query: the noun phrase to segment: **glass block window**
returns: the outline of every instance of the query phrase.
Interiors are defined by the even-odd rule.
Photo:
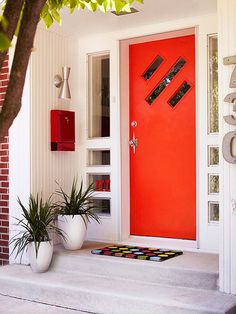
[[[93,206],[95,207],[93,211],[99,215],[110,215],[111,213],[111,203],[110,199],[97,198],[93,198]]]
[[[219,165],[219,147],[217,146],[208,146],[208,166],[215,166]]]
[[[177,62],[171,69],[167,74],[164,79],[160,82],[148,97],[146,97],[146,101],[147,101],[150,106],[161,93],[170,83],[177,74],[182,68],[185,65],[186,61],[182,58],[180,58]]]
[[[91,166],[105,166],[110,165],[110,150],[89,150],[88,153],[88,165]]]
[[[219,192],[219,175],[213,174],[209,174],[208,177],[208,184],[209,194],[218,194]]]
[[[94,183],[95,190],[99,192],[110,192],[110,175],[108,174],[90,174],[88,175],[89,179],[89,184]]]
[[[142,75],[145,80],[149,80],[149,79],[155,72],[159,67],[163,61],[163,58],[161,56],[157,56],[150,66],[148,68],[144,73],[143,75]]]
[[[208,222],[211,223],[218,223],[219,221],[219,202],[208,202]]]
[[[191,86],[186,82],[184,82],[175,95],[169,100],[169,104],[173,107],[175,107],[178,103],[184,96],[190,88]]]
[[[208,132],[211,133],[218,133],[219,131],[218,107],[218,42],[217,35],[215,34],[213,35],[209,35],[208,38]]]
[[[89,91],[88,95],[89,101],[89,131],[88,138],[105,137],[110,137],[110,58],[108,54],[104,55],[89,55],[89,85],[88,87]]]

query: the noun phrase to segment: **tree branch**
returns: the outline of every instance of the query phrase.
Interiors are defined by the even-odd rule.
[[[6,135],[8,130],[18,113],[21,107],[21,102],[27,69],[35,35],[41,12],[47,0],[26,0],[22,19],[19,33],[16,46],[9,82],[5,98],[0,116],[0,141]]]
[[[5,8],[3,14],[4,18],[8,21],[8,26],[6,32],[3,28],[1,22],[0,25],[0,31],[8,37],[11,42],[15,33],[16,29],[19,19],[21,11],[23,6],[24,0],[8,0]],[[3,51],[5,52],[0,52],[0,69],[1,69],[7,53],[7,51]]]

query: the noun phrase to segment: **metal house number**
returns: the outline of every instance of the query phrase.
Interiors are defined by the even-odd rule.
[[[236,156],[233,156],[232,148],[234,137],[236,140],[236,131],[231,131],[226,134],[223,139],[222,148],[223,156],[226,161],[233,164],[236,164]],[[225,97],[224,101],[229,103],[233,103],[233,111],[236,112],[236,92],[234,92],[229,94]],[[235,116],[231,115],[227,115],[229,116],[224,116],[224,118],[225,122],[231,125],[235,125],[236,127],[236,120]],[[230,83],[230,88],[236,88],[236,65],[235,68],[231,76]],[[224,65],[236,64],[236,56],[231,56],[233,57],[228,57],[224,58]]]

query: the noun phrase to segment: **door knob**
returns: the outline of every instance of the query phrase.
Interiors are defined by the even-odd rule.
[[[138,145],[138,139],[135,137],[135,133],[133,133],[133,137],[129,142],[130,147],[133,148],[133,152],[135,155],[136,149],[136,148]]]

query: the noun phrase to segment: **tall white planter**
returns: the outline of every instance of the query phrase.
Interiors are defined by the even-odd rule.
[[[62,239],[63,244],[66,249],[71,250],[77,250],[81,248],[83,244],[85,237],[87,228],[85,223],[86,219],[84,215],[84,220],[81,215],[59,215],[58,218],[58,227],[63,231],[66,238],[67,239]]]
[[[28,245],[28,251],[30,266],[33,272],[39,273],[47,271],[51,263],[53,252],[53,243],[49,241],[44,241],[46,242],[41,242],[38,251],[37,258],[36,255],[35,244],[36,243],[32,242]]]

